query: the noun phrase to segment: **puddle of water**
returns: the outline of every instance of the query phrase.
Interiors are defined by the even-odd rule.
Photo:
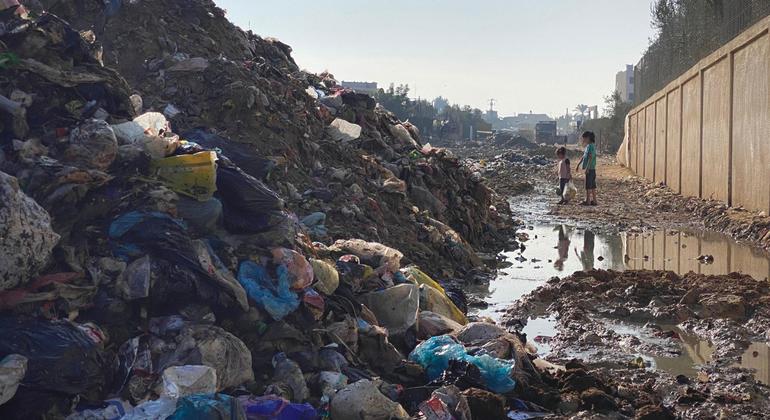
[[[527,335],[529,341],[534,341],[539,356],[546,356],[551,352],[552,348],[550,344],[550,338],[557,334],[555,327],[557,320],[552,317],[544,317],[542,318],[533,318],[529,319],[527,324],[522,331]]]
[[[661,370],[674,376],[683,375],[692,378],[696,377],[700,366],[711,361],[714,350],[714,346],[707,341],[688,333],[673,325],[661,325],[662,330],[675,332],[680,337],[681,355],[674,357],[667,357],[643,354],[633,354],[632,357],[641,357],[650,368]],[[752,342],[740,357],[740,362],[733,366],[754,370],[754,379],[765,384],[770,384],[770,343],[762,342]],[[523,331],[535,346],[539,356],[544,357],[551,353],[552,347],[549,342],[549,338],[556,335],[556,320],[552,317],[530,319]],[[618,334],[639,337],[642,341],[655,344],[663,345],[666,339],[653,336],[639,324],[626,323],[617,321],[597,320],[604,323]],[[584,354],[576,353],[571,356],[575,357],[590,356],[590,352]]]
[[[740,271],[757,279],[770,279],[770,257],[755,251],[750,247],[737,243],[726,236],[710,232],[659,231],[643,233],[597,234],[585,229],[567,225],[537,225],[524,231],[529,236],[524,249],[503,254],[512,265],[499,271],[499,276],[488,285],[471,288],[468,292],[486,301],[489,306],[470,313],[498,320],[505,308],[522,296],[536,289],[554,276],[563,277],[580,270],[599,269],[625,270],[631,269],[669,270],[682,274],[691,272],[714,275]],[[710,345],[673,327],[668,327],[679,332],[682,339],[683,354],[672,358],[641,355],[653,367],[678,375],[695,376],[698,366],[709,361],[713,350]],[[757,370],[756,379],[770,384],[770,346],[765,343],[753,343],[742,357],[741,366]],[[551,318],[533,318],[523,330],[534,343],[541,355],[547,355],[551,349],[546,338],[556,335],[555,320]],[[613,323],[612,327],[619,333],[643,337],[642,326],[626,325]],[[700,255],[713,255],[713,263],[705,264],[697,260]]]
[[[564,277],[576,271],[592,269],[609,269],[621,271],[628,269],[670,270],[682,274],[692,271],[696,273],[709,274],[745,273],[757,279],[766,279],[770,277],[770,258],[755,251],[750,247],[735,242],[725,236],[710,232],[659,231],[644,233],[595,234],[591,231],[566,225],[538,225],[524,231],[530,238],[524,242],[525,250],[503,253],[511,266],[501,270],[497,278],[487,286],[471,288],[469,292],[486,301],[490,306],[472,313],[498,319],[501,311],[523,295],[533,291],[553,276]],[[700,263],[697,258],[702,255],[711,255],[715,258],[711,264]]]

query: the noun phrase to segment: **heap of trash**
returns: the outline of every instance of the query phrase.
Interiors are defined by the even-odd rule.
[[[416,128],[379,106],[371,96],[341,88],[329,73],[317,75],[302,71],[291,57],[291,48],[277,40],[242,31],[226,20],[225,12],[209,0],[154,0],[106,2],[93,0],[65,2],[45,0],[40,2],[79,31],[90,30],[103,63],[118,70],[132,88],[138,115],[149,110],[164,114],[180,137],[220,151],[245,172],[265,182],[301,220],[310,222],[312,240],[326,241],[355,237],[396,247],[405,254],[406,262],[422,265],[430,274],[464,279],[481,267],[474,253],[496,251],[508,245],[507,207],[494,204],[493,191],[450,153],[423,143]]]
[[[135,419],[342,419],[423,417],[433,419],[505,418],[509,412],[540,412],[544,409],[523,400],[541,382],[518,337],[487,321],[470,322],[464,293],[455,286],[457,277],[484,271],[475,247],[502,246],[507,221],[491,206],[492,190],[450,153],[421,143],[416,129],[375,104],[371,97],[339,88],[329,75],[317,76],[298,71],[286,45],[235,29],[209,0],[86,2],[26,2],[23,14],[15,4],[0,11],[0,336],[0,418]]]

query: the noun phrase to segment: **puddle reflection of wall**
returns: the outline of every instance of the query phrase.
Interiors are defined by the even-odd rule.
[[[766,343],[753,343],[742,356],[740,366],[746,368],[756,370],[755,378],[765,384],[770,384],[770,346]]]
[[[657,231],[652,233],[638,234],[626,234],[624,239],[629,259],[626,264],[627,269],[642,269],[669,270],[682,274],[692,271],[696,273],[715,275],[739,272],[750,275],[756,279],[765,279],[770,278],[770,259],[753,251],[750,247],[738,244],[721,235],[710,233],[697,236],[688,233],[669,231]],[[714,264],[702,264],[696,259],[702,255],[714,255]]]
[[[740,363],[738,365],[743,368],[755,370],[755,379],[765,384],[770,384],[770,346],[766,343],[752,343],[742,355]],[[706,341],[700,340],[696,337],[688,334],[680,333],[683,349],[694,365],[701,365],[711,360],[714,351],[713,346]],[[678,359],[670,359],[667,361],[663,358],[655,359],[661,368],[666,363],[676,363]]]

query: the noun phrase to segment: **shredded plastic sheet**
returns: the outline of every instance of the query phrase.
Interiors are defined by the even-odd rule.
[[[429,380],[437,379],[447,369],[450,360],[459,360],[468,362],[478,367],[487,388],[494,392],[505,393],[514,389],[515,383],[511,376],[514,365],[513,361],[497,359],[488,355],[474,356],[468,354],[464,346],[458,343],[451,337],[446,335],[431,338],[418,345],[409,356],[410,360],[418,363],[426,369]]]

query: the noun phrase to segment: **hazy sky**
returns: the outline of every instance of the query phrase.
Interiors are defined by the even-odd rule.
[[[391,0],[387,1],[337,0],[214,0],[236,24],[264,37],[275,37],[290,45],[295,59],[300,67],[313,72],[328,70],[339,80],[375,81],[384,87],[391,83],[409,83],[414,97],[431,98],[442,95],[454,103],[486,109],[488,98],[498,99],[496,109],[503,115],[532,111],[557,115],[579,103],[603,105],[603,98],[614,89],[615,74],[627,64],[637,63],[652,34],[649,0]]]

